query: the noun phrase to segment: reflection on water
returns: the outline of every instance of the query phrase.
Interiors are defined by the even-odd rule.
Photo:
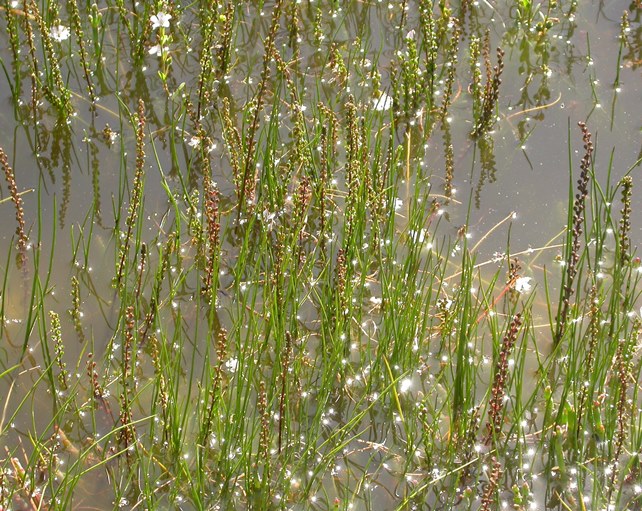
[[[320,8],[290,3],[276,37],[283,61],[278,80],[261,69],[273,5],[229,4],[215,21],[233,44],[228,55],[220,44],[203,53],[201,8],[169,3],[173,23],[136,39],[136,25],[151,7],[135,4],[133,14],[99,3],[84,28],[98,104],[91,106],[76,47],[51,37],[52,49],[36,47],[39,59],[50,64],[56,53],[75,113],[59,117],[47,94],[33,105],[30,61],[17,58],[13,35],[26,15],[7,16],[0,44],[2,62],[0,132],[24,200],[31,245],[27,272],[15,269],[15,226],[10,202],[3,202],[2,251],[2,370],[23,362],[10,378],[0,378],[0,392],[12,412],[23,398],[30,404],[0,423],[13,423],[2,439],[12,457],[26,456],[58,427],[69,437],[65,458],[95,474],[77,486],[73,508],[95,507],[141,502],[141,495],[108,491],[119,463],[114,438],[101,445],[107,461],[79,457],[73,446],[87,447],[111,434],[119,420],[116,372],[94,381],[91,359],[117,365],[132,327],[126,320],[125,307],[134,307],[142,325],[131,376],[137,435],[152,437],[159,451],[141,453],[158,479],[159,500],[169,506],[187,498],[188,488],[171,489],[173,468],[155,462],[181,443],[155,422],[157,393],[165,393],[187,411],[181,428],[192,442],[203,419],[186,404],[200,396],[204,377],[213,361],[211,332],[224,328],[230,333],[219,381],[239,390],[248,374],[260,370],[268,381],[277,382],[284,355],[267,341],[295,329],[302,373],[316,367],[337,338],[347,341],[342,365],[352,365],[350,374],[322,374],[297,382],[288,441],[301,444],[294,466],[310,468],[292,474],[290,499],[310,494],[299,509],[441,509],[480,504],[485,490],[471,466],[488,448],[466,437],[468,458],[433,459],[433,444],[447,444],[456,430],[444,405],[452,396],[450,316],[449,303],[462,294],[456,262],[439,278],[442,288],[425,290],[430,262],[475,246],[473,292],[483,289],[514,257],[531,286],[558,294],[570,183],[568,168],[581,159],[574,123],[585,119],[597,137],[596,180],[617,182],[642,155],[639,133],[640,66],[642,62],[642,8],[634,2],[571,3],[559,8],[522,2],[464,2],[451,9],[465,22],[453,25],[435,5],[435,20],[413,2],[359,2]],[[113,285],[134,185],[137,101],[145,103],[144,194],[129,253],[137,283],[122,296]],[[78,374],[78,419],[52,420],[69,395],[48,396],[47,373],[54,366],[44,309],[60,314],[69,372]],[[219,194],[221,244],[215,308],[203,300],[198,272],[208,264],[204,252],[203,183],[210,170]],[[494,128],[473,140],[474,113],[481,109],[468,85],[478,71],[480,84],[491,83],[497,46],[506,52]],[[537,508],[565,506],[548,486],[538,490],[534,473],[545,470],[540,457],[504,464],[512,495],[500,497],[529,507],[520,487],[528,477]],[[399,269],[389,273],[420,276],[386,282],[375,278],[383,263],[368,257],[373,245],[362,242],[363,261],[344,261],[331,271],[323,263],[342,256],[337,240],[352,236],[381,243]],[[534,377],[553,347],[544,293],[531,302],[535,344],[520,348],[524,367]],[[488,312],[474,309],[468,327],[480,340],[466,359],[485,383],[492,379],[493,337],[479,326]],[[368,187],[388,195],[368,202],[347,193],[358,161],[377,157]],[[327,316],[326,303],[342,299],[336,288],[354,285],[358,319]],[[428,345],[418,367],[380,367],[379,352],[390,352],[394,360],[415,360],[396,339],[411,340],[414,352]],[[369,374],[401,375],[395,400],[380,401]],[[519,297],[498,281],[501,300],[490,295],[481,302],[508,318]],[[173,380],[156,389],[153,351],[171,352]],[[415,310],[431,326],[396,323],[384,315],[383,299],[404,311]],[[274,275],[273,269],[293,257],[301,274],[312,276],[298,290],[284,285],[292,275]],[[537,443],[542,417],[511,402],[531,422],[521,425],[527,442]],[[245,506],[243,474],[225,481],[228,501]],[[325,154],[314,176],[322,185],[312,190],[298,172],[316,158],[315,151]],[[381,233],[374,234],[350,217],[351,210],[380,216]],[[301,147],[301,133],[313,132],[312,118],[325,120],[322,137],[308,139],[320,147]],[[261,259],[246,244],[248,228],[273,251]],[[366,148],[350,163],[350,151],[376,135],[381,146],[374,157]],[[615,239],[606,241],[602,271],[609,282],[615,250]],[[415,41],[423,23],[436,23],[440,41]],[[313,192],[324,208],[297,218],[297,204],[309,205]],[[422,427],[407,429],[403,415],[418,405]],[[259,398],[230,390],[235,399],[260,409]],[[344,275],[367,260],[358,286]],[[337,117],[352,119],[348,136],[340,139]],[[629,9],[625,44],[619,47],[623,9]],[[244,445],[234,431],[220,426],[230,445]],[[478,38],[478,59],[471,59],[465,40]],[[318,427],[318,445],[304,445],[308,429]],[[248,347],[255,335],[263,335],[260,357]],[[280,309],[277,334],[265,312]],[[249,143],[260,148],[255,160],[242,157]],[[213,90],[199,90],[199,81],[215,76]],[[93,394],[102,401],[90,418],[87,410]],[[256,87],[265,87],[264,105],[257,109]],[[210,442],[233,462],[235,450]],[[235,212],[238,195],[249,204],[244,214]],[[642,226],[633,222],[632,242],[639,243]],[[424,70],[414,65],[418,54],[433,66]],[[285,289],[282,297],[267,283],[270,278]],[[468,420],[479,420],[480,410],[464,410]],[[380,204],[396,209],[389,222]],[[488,385],[479,387],[475,402],[483,400]],[[251,448],[259,443],[260,432],[252,431]],[[449,55],[453,66],[445,66],[439,52]],[[276,414],[266,419],[284,431]],[[388,104],[394,86],[403,92]],[[55,97],[57,83],[43,84]],[[314,236],[297,225],[314,225]],[[353,112],[375,109],[362,119]],[[33,509],[21,498],[17,508]]]

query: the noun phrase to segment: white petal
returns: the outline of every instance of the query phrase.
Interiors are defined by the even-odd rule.
[[[532,286],[530,283],[531,278],[529,277],[520,277],[516,279],[514,287],[515,290],[520,293],[527,293],[531,290]]]

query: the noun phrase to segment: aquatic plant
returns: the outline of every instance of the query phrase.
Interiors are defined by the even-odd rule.
[[[8,191],[0,206],[13,210],[0,230],[5,239],[0,304],[0,509],[116,508],[376,510],[439,509],[638,509],[642,420],[640,416],[640,272],[636,174],[640,159],[625,109],[637,104],[633,83],[639,60],[640,8],[572,2],[313,2],[153,2],[59,3],[0,0],[4,104],[0,122],[15,144],[0,155]],[[575,135],[558,128],[567,121],[580,123],[583,146],[575,157]],[[598,31],[601,52],[590,52]],[[568,163],[562,161],[567,137]]]
[[[8,158],[4,150],[0,148],[0,165],[3,169],[5,175],[5,179],[10,190],[11,198],[15,208],[15,217],[17,224],[15,233],[17,237],[16,243],[18,252],[16,261],[19,267],[23,267],[26,262],[28,245],[29,241],[26,232],[26,225],[24,211],[23,201],[18,191],[14,170],[9,163]]]
[[[136,129],[136,161],[134,178],[128,212],[125,221],[126,230],[122,238],[122,244],[120,250],[120,255],[115,278],[116,285],[120,286],[125,270],[126,261],[134,232],[134,228],[139,213],[139,209],[143,195],[145,155],[144,143],[145,129],[145,105],[143,100],[139,100],[138,105],[138,113],[135,119]]]
[[[561,342],[566,326],[571,305],[570,300],[574,292],[573,283],[578,270],[577,266],[580,259],[580,246],[583,232],[585,203],[588,192],[588,187],[592,162],[593,146],[590,133],[584,122],[577,123],[581,129],[584,145],[584,153],[580,165],[581,172],[577,182],[577,191],[573,204],[572,229],[567,237],[567,254],[565,262],[565,275],[563,281],[563,293],[560,301],[561,305],[557,315],[556,324],[555,343]]]

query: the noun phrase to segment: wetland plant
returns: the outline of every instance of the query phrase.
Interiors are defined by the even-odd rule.
[[[625,85],[638,64],[641,7],[631,4],[630,11],[599,19],[609,33],[621,33],[609,48],[619,55],[611,113],[600,107],[604,92],[590,48],[594,19],[590,2],[0,2],[1,128],[13,132],[0,156],[7,186],[0,324],[0,509],[640,509],[641,454],[639,201],[634,186],[639,159],[625,144],[604,153],[608,137],[627,134],[614,117],[624,115],[633,88]],[[541,234],[515,212],[528,206],[511,202],[511,196],[529,191],[523,168],[549,165],[537,143],[562,151],[555,122],[579,122],[584,147],[576,173],[569,129],[568,195],[563,219],[533,215],[543,226]],[[566,91],[571,80],[583,101],[573,104]],[[600,151],[587,126],[600,131]]]

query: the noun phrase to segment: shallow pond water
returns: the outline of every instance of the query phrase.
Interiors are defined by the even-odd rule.
[[[0,41],[0,134],[22,198],[29,246],[23,268],[17,268],[16,225],[9,187],[2,186],[2,333],[0,355],[1,445],[4,471],[17,473],[16,462],[34,468],[55,443],[62,469],[42,468],[42,481],[10,496],[15,509],[36,509],[32,495],[45,495],[73,509],[124,507],[237,508],[330,509],[462,509],[483,507],[490,468],[475,466],[491,450],[485,442],[456,436],[456,402],[485,403],[502,338],[519,302],[529,322],[515,355],[523,380],[509,402],[523,432],[505,442],[504,478],[496,496],[519,509],[569,508],[554,478],[577,490],[576,472],[550,469],[545,405],[547,399],[563,405],[567,389],[547,388],[543,362],[554,349],[551,303],[560,293],[569,212],[583,154],[578,121],[586,122],[595,144],[590,200],[630,173],[635,192],[641,183],[642,7],[638,2],[404,2],[259,2],[207,4],[99,2],[79,8],[96,104],[91,105],[76,32],[62,38],[56,26],[72,26],[72,12],[43,2],[37,15],[3,1]],[[480,139],[471,138],[479,106],[471,88],[471,38],[478,37],[480,77],[488,84],[502,47],[503,70],[491,128]],[[215,267],[215,308],[200,296],[209,256],[205,167],[215,185],[221,253]],[[417,107],[403,112],[403,72],[412,73],[412,50],[436,54],[434,91],[410,92]],[[49,310],[59,314],[67,368],[76,385],[53,399],[55,356]],[[129,209],[135,189],[139,99],[144,101],[144,188],[134,215]],[[200,439],[205,413],[195,403],[214,398],[216,385],[225,387],[218,431]],[[617,240],[608,228],[599,243],[602,281],[612,282]],[[420,34],[427,5],[442,35],[433,50]],[[274,9],[284,8],[273,42],[275,54],[264,71],[264,51]],[[36,32],[37,102],[34,112],[27,24]],[[441,459],[427,451],[455,440],[469,443],[467,457],[446,448],[452,459]],[[506,282],[509,257],[518,256],[522,293]],[[474,391],[462,398],[454,387],[463,361],[475,370],[463,378]],[[323,175],[320,146],[334,135],[328,176]],[[124,348],[130,334],[137,339],[130,382]],[[59,115],[53,98],[68,89],[72,111]],[[350,275],[352,306],[340,296],[341,268]],[[346,238],[361,236],[349,262],[339,263]],[[260,457],[266,420],[273,430],[267,462]],[[469,353],[463,354],[457,319],[470,328]],[[642,226],[633,215],[629,235],[633,247],[642,240]],[[144,477],[132,476],[128,451],[136,451]],[[355,161],[366,161],[372,168],[354,182]],[[221,358],[216,343],[222,327],[230,334]],[[140,442],[120,438],[133,420]],[[11,23],[18,27],[19,60],[12,50]],[[262,485],[270,468],[277,474],[273,492]],[[313,194],[314,206],[299,219],[296,200],[309,204]],[[463,285],[472,286],[474,305],[464,306]],[[628,486],[621,501],[641,506]],[[588,206],[588,224],[605,212]],[[631,210],[642,208],[642,195],[634,192]],[[267,387],[268,405],[262,405],[259,381]],[[257,170],[247,195],[241,182]],[[444,333],[454,310],[457,316],[451,335]],[[92,383],[90,352],[101,392]],[[128,306],[135,310],[135,328],[129,328]],[[59,67],[64,86],[54,83],[54,69]],[[450,55],[453,24],[460,30]],[[460,22],[444,21],[447,8]],[[203,29],[205,19],[217,26],[214,32]],[[230,41],[223,40],[227,22],[231,23]],[[580,485],[587,492],[596,487],[584,479]],[[369,192],[354,198],[352,186]],[[363,150],[350,162],[353,145]],[[441,117],[442,97],[451,97]],[[132,414],[123,418],[123,398]],[[238,162],[252,167],[239,175]],[[157,16],[170,12],[171,24]],[[125,265],[124,283],[116,276]],[[349,126],[352,107],[358,119]],[[284,399],[287,384],[296,389]]]

